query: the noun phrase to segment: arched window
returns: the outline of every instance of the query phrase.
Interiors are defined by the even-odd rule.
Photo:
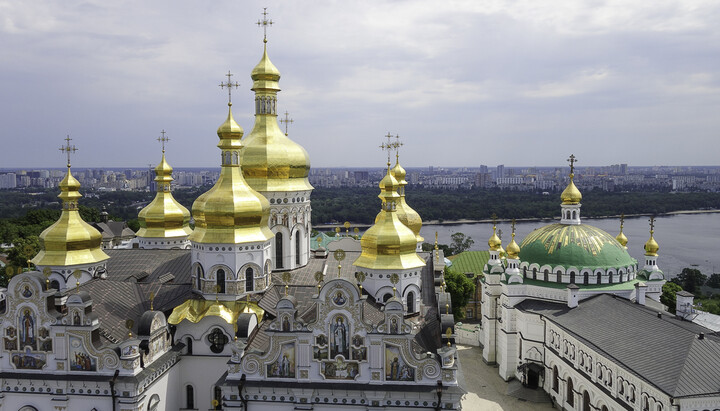
[[[198,290],[202,291],[202,267],[198,265],[196,269],[197,285]]]
[[[195,408],[194,403],[194,390],[192,386],[187,384],[186,389],[186,408],[189,409],[193,409]]]
[[[275,236],[275,266],[280,269],[284,267],[283,260],[283,236],[281,232],[277,232]]]
[[[574,406],[574,391],[573,382],[571,377],[568,377],[567,383],[566,398],[567,405]]]
[[[159,408],[160,402],[160,398],[158,394],[154,394],[149,400],[147,410],[150,411],[157,411]]]
[[[245,278],[246,292],[250,292],[254,290],[254,271],[251,266],[246,269],[245,276]]]
[[[570,273],[570,283],[575,284],[575,273],[576,272],[572,271]]]
[[[408,313],[414,313],[415,311],[415,298],[414,291],[413,293],[412,291],[408,293],[407,298],[407,309]]]
[[[552,387],[553,391],[558,392],[559,392],[559,379],[558,370],[557,366],[554,366],[553,369],[553,378]]]
[[[609,411],[607,407],[608,406],[603,405],[601,409],[601,411]]]
[[[544,271],[544,281],[548,281],[549,272],[546,268]]]
[[[296,256],[295,257],[295,261],[296,265],[300,265],[300,233],[299,231],[295,233],[295,252]]]
[[[225,293],[225,271],[222,269],[218,269],[216,273],[216,278],[218,289],[217,293]]]
[[[583,284],[587,285],[589,282],[589,276],[588,272],[585,272],[583,276]]]
[[[388,293],[386,293],[383,297],[383,303],[387,302],[391,297],[392,299],[392,294]]]
[[[188,356],[193,354],[193,342],[192,337],[187,337],[186,340],[186,346]],[[193,407],[189,407],[187,408],[191,408]]]
[[[537,270],[538,269],[534,268],[532,270],[532,279],[537,279]]]
[[[573,211],[572,214],[572,219],[576,219],[577,216],[576,211]]]
[[[588,392],[584,390],[583,395],[583,405],[582,410],[585,411],[591,411],[590,397]]]
[[[50,288],[57,289],[55,290],[60,290],[60,285],[58,281],[56,280],[52,280],[50,283]]]

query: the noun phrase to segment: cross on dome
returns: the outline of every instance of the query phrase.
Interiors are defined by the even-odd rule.
[[[574,155],[575,154],[571,154],[567,161],[570,162],[570,174],[573,175],[574,173],[574,163],[578,161]]]
[[[391,152],[395,147],[395,143],[391,142],[393,137],[392,135],[389,131],[388,134],[383,137],[387,138],[387,143],[383,143],[380,147],[383,151],[387,151],[388,158],[387,161],[388,169],[390,165],[390,160]]]
[[[286,118],[278,120],[282,123],[284,123],[285,127],[285,134],[287,137],[288,133],[288,125],[294,123],[294,120],[289,118],[289,114],[286,110],[285,112],[285,117]]]
[[[75,153],[78,149],[74,145],[70,145],[71,138],[70,138],[68,134],[67,136],[64,140],[66,141],[66,145],[59,148],[60,151],[67,154],[67,167],[71,167],[70,155]]]
[[[396,141],[393,144],[396,151],[396,161],[400,162],[399,161],[399,148],[404,145],[403,144],[400,140],[399,134],[395,136]]]
[[[267,12],[267,7],[264,7],[262,12],[263,18],[262,20],[258,20],[257,24],[258,26],[263,28],[264,36],[263,42],[267,44],[267,27],[273,25],[273,21],[270,19],[269,21],[267,18],[268,13]]]
[[[161,142],[162,148],[162,152],[165,153],[165,143],[170,140],[169,137],[166,137],[166,131],[163,129],[161,132],[161,136],[156,139],[158,140],[156,141]]]
[[[653,216],[651,216],[649,220],[650,224],[650,233],[651,235],[654,234],[654,225],[655,217]]]
[[[221,82],[219,85],[223,90],[226,86],[228,89],[228,102],[230,106],[231,104],[231,91],[233,87],[237,88],[241,85],[237,82],[233,83],[232,81],[231,83],[231,78],[233,75],[229,70],[228,73],[224,75],[228,78],[228,82]]]

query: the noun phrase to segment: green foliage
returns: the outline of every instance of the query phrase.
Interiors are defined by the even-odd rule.
[[[720,273],[715,273],[711,275],[710,275],[706,283],[707,286],[713,288],[720,288]]]
[[[450,268],[445,269],[444,279],[445,279],[447,292],[450,293],[454,317],[456,321],[462,320],[464,317],[464,309],[475,292],[475,286],[472,280],[463,273],[456,272]]]
[[[714,296],[705,298],[696,299],[695,304],[700,310],[708,312],[716,315],[720,315],[720,295],[716,294]]]
[[[671,282],[666,282],[662,288],[662,293],[660,298],[660,302],[667,307],[668,312],[675,314],[676,309],[676,292],[682,291],[682,287],[675,283]]]
[[[474,242],[471,237],[467,236],[464,233],[459,232],[451,234],[451,238],[452,242],[450,246],[450,255],[454,255],[459,254],[470,249]]]
[[[672,282],[681,286],[684,290],[694,294],[699,291],[699,288],[704,285],[707,280],[707,276],[701,273],[698,269],[688,268],[684,268],[681,273],[671,280]]]
[[[451,251],[449,246],[445,244],[438,244],[438,249],[442,250],[445,256],[447,256],[451,255]],[[425,251],[433,251],[434,249],[434,244],[424,242],[421,246],[422,250]]]
[[[36,236],[29,236],[25,238],[19,238],[14,241],[14,247],[8,251],[8,260],[10,265],[17,267],[27,267],[27,260],[31,259],[39,252],[40,248],[39,238]]]
[[[407,192],[407,202],[426,221],[435,220],[490,219],[493,212],[502,217],[525,218],[552,218],[558,215],[559,194],[545,195],[532,192],[505,191],[494,189],[443,190],[409,186]],[[583,216],[590,217],[625,214],[660,214],[674,211],[692,209],[715,208],[720,201],[720,193],[619,192],[606,192],[599,190],[583,190]],[[374,187],[343,187],[341,188],[317,188],[312,192],[313,212],[312,223],[317,225],[335,221],[350,221],[363,224],[372,224],[380,208],[380,201],[377,197],[379,190]]]

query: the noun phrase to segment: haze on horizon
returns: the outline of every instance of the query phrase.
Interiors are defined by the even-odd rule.
[[[0,41],[3,46],[3,63],[0,67],[1,168],[57,168],[65,163],[58,149],[68,133],[79,150],[72,160],[76,167],[142,167],[159,162],[160,148],[156,139],[164,128],[171,139],[167,148],[168,161],[176,168],[218,166],[217,128],[226,118],[227,92],[217,87],[229,69],[242,87],[233,91],[233,113],[247,134],[254,123],[250,72],[262,55],[262,31],[256,24],[264,6],[275,24],[268,30],[268,55],[281,72],[278,112],[289,111],[293,120],[288,134],[309,152],[313,167],[381,167],[387,158],[378,148],[387,132],[402,136],[401,160],[404,166],[564,166],[571,151],[580,159],[579,167],[626,163],[632,166],[667,165],[717,165],[720,124],[720,2],[710,0],[606,1],[404,1],[231,1],[195,2],[184,0],[105,2],[100,0],[55,2],[10,0],[0,3]]]

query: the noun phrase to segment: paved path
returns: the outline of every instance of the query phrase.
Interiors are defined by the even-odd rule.
[[[485,364],[482,360],[482,350],[478,347],[458,345],[458,353],[461,366],[459,381],[468,393],[463,397],[462,406],[464,411],[510,411],[533,410],[551,410],[554,408],[549,404],[539,404],[526,402],[516,398],[505,395],[508,384],[499,377],[497,368]]]

